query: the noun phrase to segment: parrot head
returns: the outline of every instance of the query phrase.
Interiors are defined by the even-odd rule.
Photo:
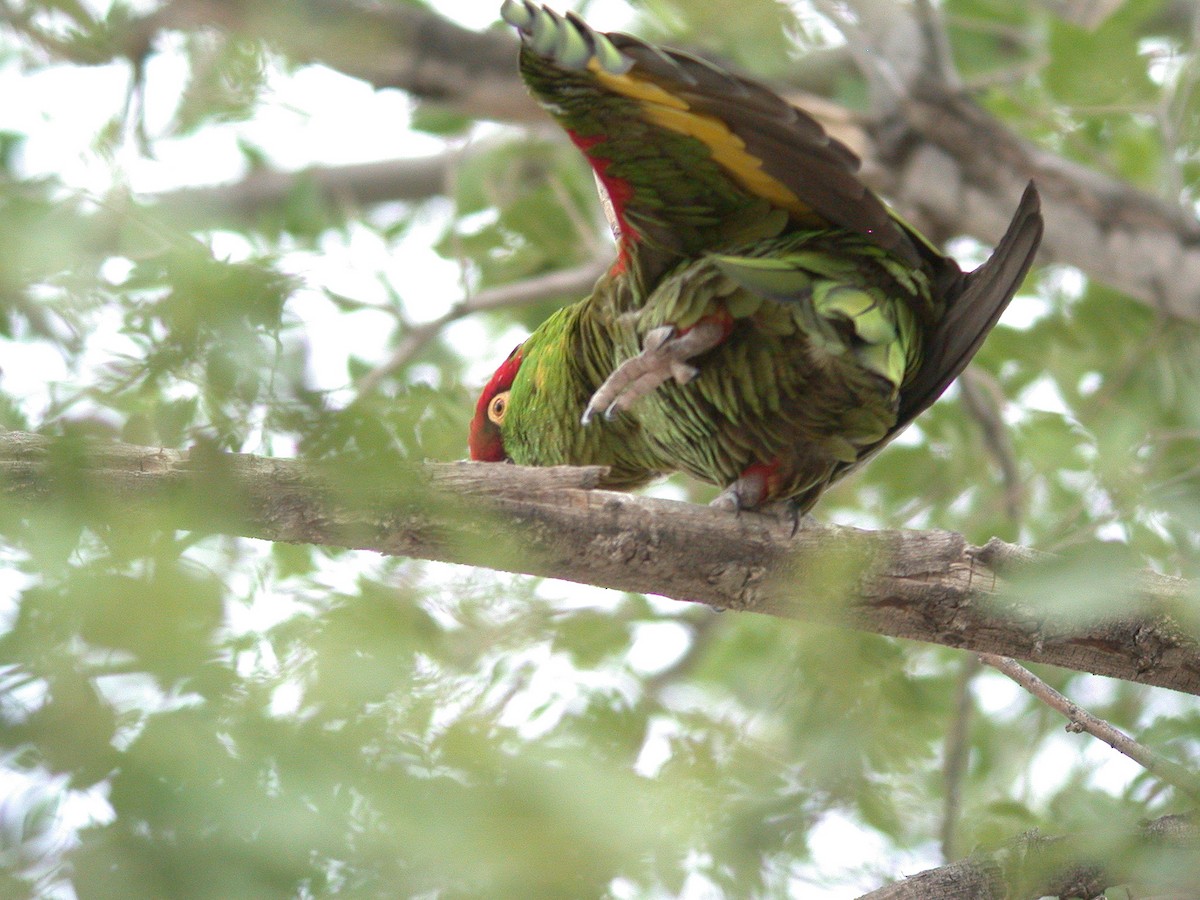
[[[518,345],[497,369],[481,393],[471,423],[468,442],[471,460],[500,463],[508,459],[504,446],[502,428],[506,413],[510,391],[522,363],[522,345]]]

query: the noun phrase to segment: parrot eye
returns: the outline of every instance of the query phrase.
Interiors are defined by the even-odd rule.
[[[487,414],[490,421],[497,425],[502,425],[506,413],[509,391],[505,391],[496,395],[489,403],[487,409]]]

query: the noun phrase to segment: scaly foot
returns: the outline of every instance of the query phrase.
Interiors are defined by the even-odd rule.
[[[811,515],[801,513],[801,504],[795,499],[783,499],[767,500],[773,489],[777,489],[781,464],[777,458],[767,463],[756,463],[746,468],[736,480],[725,488],[709,505],[715,508],[724,509],[736,513],[749,510],[777,518],[781,523],[790,527],[792,537],[801,529],[817,522]]]
[[[734,512],[758,509],[767,499],[772,492],[773,488],[777,489],[780,476],[781,462],[778,458],[763,462],[756,462],[746,467],[735,481],[728,485],[709,505]]]
[[[663,326],[647,332],[641,353],[618,366],[593,394],[581,418],[581,425],[588,425],[597,412],[603,412],[606,419],[612,419],[616,414],[629,408],[640,398],[647,395],[672,377],[678,384],[686,384],[698,374],[698,369],[685,362],[715,347],[723,341],[728,332],[725,324],[715,320],[702,320],[685,332],[677,333],[674,326]]]
[[[761,502],[763,492],[757,482],[759,476],[755,475],[748,479],[742,478],[730,485],[708,505],[712,507],[727,510],[738,514],[746,510],[773,517],[790,530],[790,536],[794,537],[800,530],[817,524],[817,520],[810,514],[801,514],[799,504],[794,500],[790,499]],[[757,503],[751,502],[757,497],[761,501]]]
[[[746,510],[753,510],[760,506],[767,494],[767,478],[765,471],[753,469],[746,472],[734,482],[726,487],[709,505],[713,507],[736,513]]]

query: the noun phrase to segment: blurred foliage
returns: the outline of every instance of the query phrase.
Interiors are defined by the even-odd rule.
[[[947,736],[961,726],[967,746],[955,847],[998,848],[1022,832],[1098,834],[1096,847],[1145,873],[1162,860],[1126,843],[1136,820],[1183,809],[1173,790],[1121,763],[993,673],[969,676],[970,719],[957,722],[961,654],[864,635],[430,563],[168,530],[95,505],[82,484],[73,503],[0,512],[0,895],[15,897],[613,896],[847,896],[935,863],[947,787],[941,770]],[[83,155],[109,166],[113,188],[102,196],[28,165],[37,126],[0,127],[0,427],[63,435],[62,478],[83,435],[107,435],[163,447],[204,446],[336,460],[348,484],[402,477],[405,461],[461,457],[480,364],[498,360],[557,303],[495,311],[441,334],[371,395],[345,390],[383,359],[352,336],[385,333],[396,347],[412,322],[439,315],[431,273],[451,271],[452,292],[496,286],[585,262],[608,240],[587,169],[563,140],[506,137],[462,156],[444,199],[361,210],[323,200],[302,175],[283,206],[222,230],[190,228],[186,208],[133,202],[122,167],[180,140],[233,133],[247,170],[272,166],[278,149],[249,125],[274,111],[281,85],[305,72],[248,36],[203,30],[141,45],[147,90],[173,77],[173,112],[139,115],[139,88],[107,110]],[[987,388],[1001,398],[1020,484],[1007,487],[954,391],[859,475],[829,493],[818,513],[862,526],[953,528],[980,542],[997,533],[1062,555],[1012,589],[1023,601],[1091,617],[1116,612],[1135,566],[1200,578],[1200,399],[1196,332],[1071,271],[1038,271],[978,357]],[[992,112],[1041,145],[1188,205],[1200,200],[1197,27],[1179,2],[1126,2],[1092,31],[1055,17],[1047,3],[948,0],[940,5],[961,72]],[[705,50],[764,76],[783,77],[798,53],[837,43],[813,10],[764,0],[727,7],[697,0],[648,0],[632,10],[628,30]],[[133,5],[1,3],[0,70],[87,80],[97,65],[128,73]],[[1052,684],[1172,758],[1200,766],[1200,717],[1183,697],[1053,670]],[[401,262],[368,274],[360,295],[312,269],[325,254],[356,268],[363,245]],[[411,128],[459,140],[478,124],[427,103],[416,108]],[[849,827],[859,837],[850,860],[830,850]],[[681,482],[668,488],[702,501],[712,490]],[[330,385],[330,342],[345,372]],[[862,84],[846,79],[842,99],[862,97]],[[1194,859],[1168,863],[1198,881]],[[1014,521],[1005,504],[1015,489],[1022,514]]]

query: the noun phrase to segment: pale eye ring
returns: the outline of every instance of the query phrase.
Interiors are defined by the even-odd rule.
[[[509,391],[503,391],[492,398],[487,407],[487,415],[489,420],[497,425],[502,425],[504,420],[508,405]]]

